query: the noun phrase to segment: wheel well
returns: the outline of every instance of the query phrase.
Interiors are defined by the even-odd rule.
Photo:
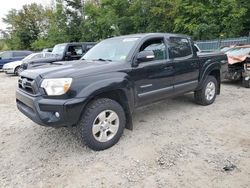
[[[221,79],[220,70],[214,70],[209,73],[210,76],[214,76],[216,79],[218,84],[217,88],[218,86],[218,94],[220,94],[220,92],[221,86],[220,88]]]
[[[19,65],[15,67],[14,71],[15,71],[21,66]]]
[[[114,90],[101,93],[97,95],[90,99],[88,103],[96,99],[103,98],[107,98],[113,100],[117,102],[121,105],[124,110],[126,117],[126,128],[130,130],[134,129],[133,128],[132,122],[132,118],[129,106],[127,101],[128,101],[127,97],[123,90],[117,89],[119,90]]]

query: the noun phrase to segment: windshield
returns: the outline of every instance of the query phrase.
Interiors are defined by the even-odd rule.
[[[38,55],[36,54],[32,54],[27,56],[23,59],[23,61],[27,61],[33,59]]]
[[[129,37],[131,38],[118,38],[108,39],[101,42],[88,51],[82,58],[82,59],[91,60],[98,60],[117,61],[125,61],[130,51],[133,47],[138,39],[139,38],[135,38]]]
[[[27,63],[31,60],[39,59],[43,58],[47,58],[54,57],[54,55],[52,53],[48,52],[44,52],[40,53],[34,53],[26,57],[22,60],[23,63]]]
[[[65,50],[66,46],[66,44],[61,44],[54,46],[52,53],[53,54],[62,56]]]

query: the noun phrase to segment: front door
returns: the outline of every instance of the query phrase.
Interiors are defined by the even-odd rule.
[[[136,93],[138,101],[137,107],[154,101],[162,99],[170,95],[173,91],[173,82],[174,70],[173,63],[168,60],[167,48],[165,42],[164,37],[147,40],[140,46],[139,52],[144,51],[153,51],[155,58],[151,61],[144,62],[140,62],[138,66],[133,71],[133,76],[135,81]]]

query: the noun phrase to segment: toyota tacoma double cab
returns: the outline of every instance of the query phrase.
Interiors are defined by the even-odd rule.
[[[38,124],[51,127],[62,127],[77,126],[83,142],[90,148],[94,150],[103,150],[111,147],[118,142],[123,133],[124,128],[132,130],[133,126],[132,121],[132,115],[136,108],[173,96],[183,94],[189,92],[194,92],[195,101],[199,104],[204,106],[212,104],[220,92],[220,72],[221,62],[227,59],[226,55],[222,54],[197,55],[193,42],[188,36],[175,34],[152,33],[150,34],[138,34],[116,37],[104,40],[95,46],[85,54],[81,60],[65,63],[47,65],[39,68],[35,68],[22,72],[18,84],[18,88],[16,94],[16,101],[18,109],[29,118]]]

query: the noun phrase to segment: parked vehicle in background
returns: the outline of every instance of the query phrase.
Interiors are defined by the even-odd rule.
[[[228,57],[228,61],[227,70],[225,74],[223,76],[224,79],[233,80],[242,80],[242,83],[244,87],[250,88],[250,45],[245,45],[243,46],[236,46],[232,48],[227,50],[226,53]]]
[[[157,33],[155,34],[141,34],[116,37],[102,41],[85,54],[81,60],[74,63],[65,63],[64,65],[54,64],[28,70],[22,72],[18,83],[18,87],[16,95],[17,106],[20,111],[35,122],[43,126],[60,127],[77,125],[83,141],[87,146],[95,150],[104,150],[114,145],[120,138],[123,132],[124,128],[132,129],[132,114],[136,108],[173,96],[189,92],[194,92],[195,102],[203,106],[212,104],[216,100],[216,95],[220,93],[220,73],[221,61],[228,59],[224,54],[197,55],[193,42],[188,36],[172,34]]]
[[[42,52],[52,52],[53,50],[53,48],[45,48],[47,49],[43,49]]]
[[[50,63],[62,61],[67,61],[78,60],[90,49],[97,43],[94,42],[80,42],[76,43],[66,43],[55,45],[52,52],[53,56],[54,57],[44,58],[38,59],[27,62],[23,64],[22,65],[22,69],[24,70],[35,67],[44,65]]]
[[[3,65],[10,62],[21,60],[32,53],[31,51],[2,51],[4,52],[0,52],[0,69],[2,69]]]
[[[3,71],[7,74],[14,74],[18,76],[20,73],[21,72],[23,71],[21,65],[24,63],[26,63],[33,60],[38,59],[44,58],[48,58],[53,56],[53,54],[48,52],[43,52],[41,53],[34,53],[29,55],[23,59],[19,61],[16,61],[4,64],[3,69]]]

